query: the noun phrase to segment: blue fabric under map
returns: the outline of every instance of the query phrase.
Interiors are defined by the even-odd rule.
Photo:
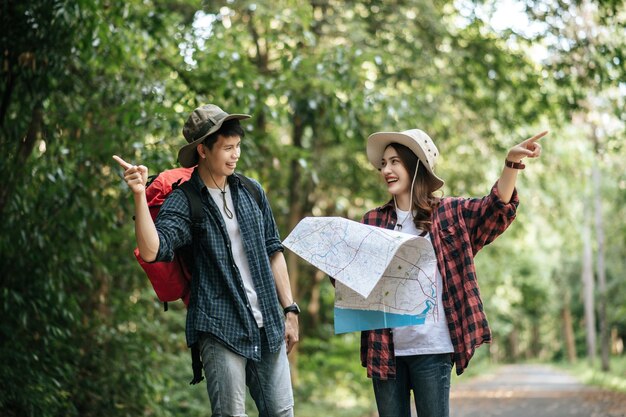
[[[334,309],[335,321],[335,334],[357,331],[387,328],[392,328],[413,325],[421,325],[425,323],[425,319],[430,307],[428,307],[422,314],[416,315],[407,315],[381,312],[381,311],[336,308]]]

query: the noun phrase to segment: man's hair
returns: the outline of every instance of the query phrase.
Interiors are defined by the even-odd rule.
[[[415,181],[413,192],[413,206],[409,209],[418,211],[413,221],[417,229],[430,231],[432,224],[431,218],[432,212],[438,200],[431,191],[434,183],[433,177],[429,173],[423,163],[420,163]],[[415,172],[417,166],[418,158],[412,150],[405,146],[394,142],[388,145],[395,149],[402,163],[408,172],[410,181],[412,182]]]
[[[226,137],[240,136],[239,137],[244,139],[245,133],[244,128],[242,128],[238,119],[232,119],[223,123],[221,127],[215,132],[208,136],[202,143],[211,150],[213,146],[216,142],[219,135]]]

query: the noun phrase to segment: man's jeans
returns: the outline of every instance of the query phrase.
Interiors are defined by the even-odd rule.
[[[247,385],[259,411],[259,417],[293,417],[293,409],[294,405],[289,365],[284,344],[278,352],[270,353],[267,348],[267,340],[262,330],[262,358],[260,362],[249,360],[231,351],[211,335],[203,334],[200,339],[199,344],[207,385],[207,391],[211,404],[213,417],[247,417],[245,408],[246,390]]]
[[[380,417],[410,417],[410,390],[414,392],[416,410],[419,417],[449,417],[449,403],[451,368],[451,354],[432,354],[430,355],[421,355],[396,357],[397,376],[395,380],[383,380],[373,379],[373,384],[378,410]]]

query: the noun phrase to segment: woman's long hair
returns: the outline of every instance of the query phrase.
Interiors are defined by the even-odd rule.
[[[413,187],[413,194],[411,210],[416,213],[413,219],[416,228],[420,230],[430,231],[432,224],[431,220],[433,211],[439,202],[439,198],[433,195],[434,181],[429,173],[423,163],[420,163]],[[397,143],[392,143],[388,145],[395,149],[402,163],[408,172],[411,182],[415,175],[416,166],[418,166],[418,158],[412,150],[405,146]]]

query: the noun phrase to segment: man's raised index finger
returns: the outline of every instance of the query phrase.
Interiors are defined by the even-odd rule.
[[[113,155],[113,159],[123,168],[126,170],[132,167],[133,165],[128,163],[118,156],[117,155]]]

